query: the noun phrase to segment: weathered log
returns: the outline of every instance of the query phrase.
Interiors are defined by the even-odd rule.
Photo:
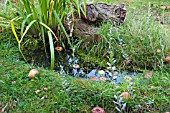
[[[116,24],[120,25],[119,24],[123,23],[126,17],[126,9],[125,9],[123,4],[119,5],[121,6],[113,5],[109,5],[105,3],[97,3],[95,4],[86,4],[86,16],[83,15],[83,12],[81,12],[81,18],[77,17],[79,16],[74,16],[74,20],[72,24],[74,25],[73,29],[72,31],[69,23],[68,25],[69,21],[65,21],[65,26],[67,31],[72,33],[74,37],[79,37],[84,40],[87,40],[88,42],[94,40],[99,41],[101,40],[101,36],[100,35],[96,33],[96,30],[100,31],[100,27],[96,26],[104,21],[111,20],[114,25]],[[84,5],[81,5],[81,6],[84,12]]]
[[[82,19],[83,17],[86,21],[94,23],[95,21],[95,23],[99,23],[106,20],[111,19],[113,23],[119,24],[124,22],[126,15],[126,9],[124,8],[124,4],[122,4],[119,6],[113,5],[109,5],[105,3],[96,3],[95,5],[93,4],[87,4],[86,7],[86,18],[82,13]],[[84,12],[84,8],[82,4],[81,6]]]

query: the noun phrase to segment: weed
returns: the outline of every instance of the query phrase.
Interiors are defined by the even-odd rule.
[[[31,66],[38,69],[41,75],[31,80],[27,77],[30,70],[30,65],[18,60],[19,56],[19,51],[17,48],[18,44],[13,36],[11,31],[5,32],[4,30],[0,35],[0,88],[1,86],[0,95],[0,110],[6,112],[58,112],[62,113],[69,112],[90,112],[93,107],[100,106],[108,113],[115,112],[165,112],[170,111],[169,107],[170,103],[169,88],[170,84],[169,80],[170,78],[168,65],[162,67],[162,62],[164,55],[169,54],[169,31],[164,29],[167,27],[155,21],[153,16],[155,13],[150,5],[147,4],[148,1],[141,1],[135,2],[127,0],[123,0],[128,4],[129,2],[134,4],[127,6],[128,10],[128,15],[125,23],[120,26],[111,26],[109,22],[101,25],[103,41],[93,46],[89,55],[95,50],[93,57],[83,54],[91,62],[96,61],[102,65],[107,65],[106,61],[101,57],[105,52],[111,67],[116,65],[114,64],[122,64],[122,60],[132,60],[137,66],[145,68],[146,67],[153,68],[161,66],[162,70],[157,71],[153,71],[153,74],[151,78],[145,78],[142,76],[136,77],[132,84],[128,81],[124,80],[121,84],[113,84],[109,82],[94,82],[65,75],[60,75],[52,70],[45,70],[47,69]],[[130,96],[130,99],[120,99],[121,92],[129,92]],[[152,3],[158,3],[153,7],[156,8],[166,0],[158,1],[160,0],[149,1]],[[74,50],[77,51],[80,45],[78,44],[73,45]],[[10,25],[3,19],[5,28]],[[11,17],[16,16],[16,14],[6,11],[7,14],[11,13]],[[157,48],[161,50],[161,53],[156,53]],[[20,21],[14,21],[15,25],[18,23],[21,25]],[[47,24],[41,24],[42,30],[46,30],[42,26]],[[42,90],[45,86],[48,90],[46,91]],[[27,23],[23,30],[30,25]],[[50,30],[46,27],[51,38]],[[24,42],[25,42],[28,37],[23,38]],[[17,29],[21,27],[15,26],[14,28]],[[164,11],[160,14],[167,14]],[[15,33],[19,34],[18,29]],[[8,17],[10,21],[13,18]],[[37,90],[41,91],[36,94]],[[12,4],[7,0],[7,3]],[[28,18],[33,18],[33,15]],[[95,56],[98,53],[99,57]],[[170,3],[167,0],[166,3]],[[20,43],[20,38],[18,38],[18,39]],[[117,62],[114,62],[115,58]],[[110,0],[106,2],[111,2]],[[13,7],[9,5],[8,7]]]
[[[101,56],[101,55],[105,56],[109,59],[109,54],[113,54],[115,56],[113,56],[116,60],[118,67],[125,68],[130,65],[130,68],[134,68],[139,67],[145,69],[163,69],[164,67],[163,60],[168,52],[167,51],[170,46],[168,46],[167,41],[169,35],[165,32],[163,26],[154,19],[154,15],[156,15],[153,9],[153,6],[151,6],[151,3],[147,4],[143,3],[138,7],[145,8],[144,10],[136,9],[137,8],[133,9],[133,6],[127,7],[127,12],[128,10],[127,17],[125,23],[119,26],[115,25],[114,26],[111,22],[103,23],[100,27],[100,31],[96,31],[102,36],[102,41],[96,44],[90,44],[92,45],[87,48],[88,53],[89,51],[89,55],[91,54]],[[160,48],[160,52],[155,52]],[[163,14],[161,15],[164,15],[164,11]]]

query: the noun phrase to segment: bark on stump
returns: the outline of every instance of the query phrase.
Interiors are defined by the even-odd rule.
[[[75,15],[74,18],[75,19],[69,18],[75,21],[71,24],[70,24],[68,20],[65,20],[64,24],[66,28],[67,31],[72,33],[74,37],[79,37],[82,39],[88,41],[86,42],[95,41],[99,41],[103,38],[100,35],[95,32],[100,30],[100,26],[99,28],[98,25],[110,19],[114,26],[115,24],[119,25],[125,21],[126,15],[126,10],[124,6],[124,4],[122,4],[119,6],[115,5],[111,5],[104,3],[97,3],[95,4],[86,4],[86,18],[83,14],[83,12],[81,12],[81,18]],[[84,4],[82,4],[81,7],[83,10],[84,12]],[[74,26],[72,30],[71,25],[73,25]]]

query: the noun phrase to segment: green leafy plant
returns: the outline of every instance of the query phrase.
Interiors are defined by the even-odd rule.
[[[64,38],[57,38],[60,37],[66,37],[67,41],[72,49],[72,45],[69,37],[64,27],[63,22],[64,18],[67,16],[67,12],[75,13],[74,12],[74,5],[77,7],[76,10],[80,16],[80,10],[79,1],[77,0],[74,1],[70,0],[60,0],[56,1],[52,0],[18,0],[16,4],[11,2],[11,0],[7,0],[5,5],[4,7],[4,11],[0,16],[1,17],[7,20],[5,20],[2,25],[6,25],[6,27],[9,27],[9,21],[13,33],[17,40],[19,49],[23,57],[24,57],[21,50],[21,43],[28,43],[28,38],[30,38],[24,35],[28,34],[31,35],[36,38],[39,38],[39,41],[42,41],[44,45],[44,48],[46,48],[46,40],[50,40],[50,51],[54,51],[54,46],[51,46],[51,45],[55,38],[55,42],[58,42],[58,44],[62,43],[62,44],[65,48],[65,44],[63,44],[63,42]],[[63,31],[64,35],[60,36],[62,33]],[[54,36],[48,35],[52,33],[52,34]]]
[[[133,10],[129,10],[125,23],[121,24],[120,26],[114,25],[110,22],[104,23],[100,26],[100,30],[96,32],[102,36],[102,41],[98,42],[99,43],[89,45],[87,49],[88,52],[89,50],[89,54],[97,55],[99,56],[103,55],[104,57],[108,58],[108,61],[110,61],[110,55],[108,54],[113,54],[117,65],[122,68],[137,68],[139,67],[145,69],[149,68],[150,69],[163,69],[163,60],[165,53],[165,49],[167,49],[166,42],[166,38],[168,38],[164,32],[162,26],[157,22],[154,19],[151,15],[155,15],[153,11],[152,13],[151,7],[148,3],[146,6],[148,8],[144,11],[139,10],[140,14],[135,14]],[[156,52],[158,48],[162,52]]]

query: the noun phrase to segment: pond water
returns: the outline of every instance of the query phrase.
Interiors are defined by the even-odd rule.
[[[143,75],[141,71],[123,71],[117,70],[115,66],[113,66],[107,67],[109,66],[103,67],[98,64],[93,63],[95,62],[84,62],[81,58],[80,56],[76,55],[78,57],[73,57],[72,53],[68,51],[56,51],[55,54],[55,65],[54,70],[61,74],[66,74],[75,77],[79,77],[82,79],[88,79],[94,81],[109,81],[113,83],[121,83],[123,79],[126,79],[131,81],[135,78],[140,75],[142,76]],[[40,50],[38,51],[32,51],[26,52],[24,53],[26,58],[30,64],[45,68],[50,68],[50,58],[47,58],[45,52]],[[47,53],[48,57],[49,56],[51,55]]]

